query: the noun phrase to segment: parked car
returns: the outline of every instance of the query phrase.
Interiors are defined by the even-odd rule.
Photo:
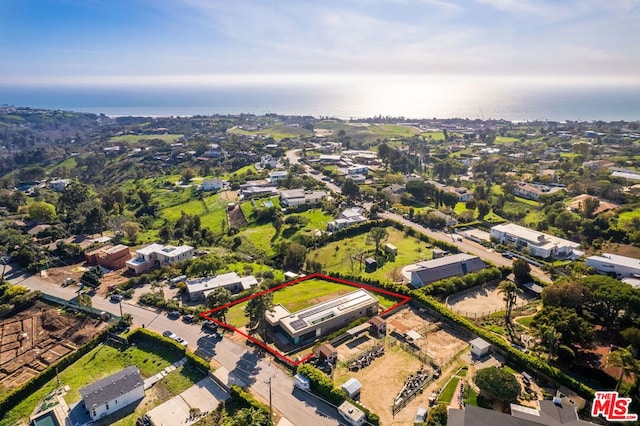
[[[180,316],[180,312],[178,311],[172,311],[167,314],[167,315],[169,319],[178,319]]]
[[[427,408],[423,407],[418,407],[414,420],[414,424],[418,424],[422,423],[426,421],[427,413]]]
[[[171,339],[175,339],[177,336],[176,334],[169,330],[166,330],[162,332],[163,336]]]
[[[124,297],[122,295],[118,294],[112,294],[110,297],[110,301],[113,302],[117,303],[121,301]]]
[[[202,328],[207,329],[216,332],[218,328],[218,326],[215,322],[210,320],[206,320],[203,324]]]
[[[188,314],[190,315],[184,315],[182,319],[184,323],[190,323],[194,322],[195,318],[194,315]]]
[[[174,340],[183,346],[187,346],[187,341],[180,337],[175,336]]]

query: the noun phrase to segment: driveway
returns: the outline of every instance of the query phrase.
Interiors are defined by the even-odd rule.
[[[224,401],[229,397],[228,393],[221,388],[211,378],[206,377],[179,395],[154,408],[147,413],[156,426],[190,425],[199,419],[191,418],[189,412],[191,408],[199,408],[201,413],[208,412],[215,410],[220,401]]]

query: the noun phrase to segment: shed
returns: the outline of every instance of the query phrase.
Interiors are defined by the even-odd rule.
[[[358,399],[362,388],[362,384],[355,378],[351,378],[341,386],[341,389],[344,390],[348,397],[354,399]]]
[[[386,320],[379,316],[373,316],[368,322],[371,324],[373,332],[379,336],[387,335],[386,334]]]
[[[414,342],[422,338],[422,335],[417,332],[413,330],[408,330],[404,335],[406,340],[410,342]]]
[[[390,253],[394,255],[398,255],[398,251],[397,247],[389,243],[386,243],[384,246],[384,250],[388,253]]]
[[[369,257],[368,256],[365,260],[365,271],[368,272],[372,272],[376,270],[378,265],[376,259]]]
[[[447,253],[447,252],[441,249],[433,249],[432,252],[432,258],[434,259],[438,259],[444,257]]]
[[[329,362],[333,363],[337,361],[338,353],[336,349],[329,343],[326,343],[315,349],[314,354],[321,359],[325,359]]]
[[[478,337],[479,338],[473,339],[470,343],[472,356],[480,358],[486,355],[490,352],[491,348],[491,344],[482,339]]]
[[[349,425],[358,426],[363,425],[366,420],[366,416],[364,412],[360,409],[348,401],[344,401],[338,408],[339,414],[347,421]]]

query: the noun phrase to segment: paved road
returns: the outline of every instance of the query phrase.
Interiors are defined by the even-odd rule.
[[[404,225],[408,226],[435,239],[448,242],[457,246],[460,251],[475,255],[498,266],[512,266],[512,260],[502,257],[500,253],[487,248],[473,241],[463,238],[459,242],[450,234],[440,231],[431,230],[411,221],[405,219],[400,215],[388,212],[379,213],[380,217],[394,220],[400,222]],[[531,264],[531,274],[541,280],[548,283],[552,282],[551,277],[541,269]]]
[[[336,409],[311,395],[293,389],[293,378],[269,357],[256,353],[246,346],[225,338],[221,340],[215,339],[209,334],[202,331],[200,325],[186,324],[179,320],[171,320],[162,312],[146,308],[124,301],[120,304],[111,302],[101,296],[96,295],[92,299],[93,307],[120,316],[120,306],[123,313],[133,314],[134,324],[143,326],[161,334],[165,330],[171,330],[188,342],[190,349],[207,351],[218,362],[250,385],[252,392],[261,396],[264,401],[269,401],[269,385],[264,382],[271,378],[272,403],[274,408],[295,425],[339,425],[339,415]],[[78,286],[62,287],[38,276],[30,275],[19,275],[12,278],[12,270],[8,266],[7,277],[12,284],[20,284],[50,295],[70,300],[77,296]]]

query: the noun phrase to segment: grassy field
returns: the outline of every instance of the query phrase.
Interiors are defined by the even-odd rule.
[[[133,143],[146,140],[161,140],[167,143],[173,143],[178,139],[183,137],[185,135],[179,134],[165,134],[163,135],[125,135],[115,136],[109,139],[109,142],[116,142]]]
[[[353,254],[360,250],[373,251],[374,247],[373,243],[367,244],[367,234],[331,243],[310,253],[308,258],[322,263],[329,272],[334,271],[344,273],[353,273],[374,278],[388,280],[394,280],[394,276],[398,275],[397,270],[402,267],[420,260],[428,260],[432,258],[431,250],[426,249],[425,244],[414,238],[409,237],[394,228],[388,227],[389,237],[385,242],[397,246],[398,254],[394,262],[388,262],[372,273],[365,273],[363,267],[361,273],[359,261],[353,260]]]
[[[161,211],[161,216],[173,222],[177,221],[181,216],[183,212],[189,215],[198,215],[202,216],[206,212],[205,203],[201,200],[191,200],[184,203],[171,207],[165,209]]]
[[[136,345],[123,349],[101,344],[68,368],[60,372],[59,376],[61,385],[69,386],[70,390],[65,396],[66,403],[74,403],[80,399],[79,389],[95,381],[121,370],[130,365],[136,365],[140,370],[141,374],[144,378],[152,376],[181,358],[181,354],[176,350],[160,347],[156,344],[149,341],[142,340]],[[19,419],[28,417],[42,399],[56,387],[56,380],[53,379],[9,411],[3,419],[3,424],[12,424]]]
[[[618,219],[618,228],[624,229],[630,227],[634,218],[640,218],[640,209],[635,209],[635,210],[624,212],[619,214]]]
[[[324,280],[320,279],[311,279],[302,282],[295,285],[274,291],[274,296],[273,303],[282,305],[291,312],[296,312],[335,297],[355,291],[356,287]],[[230,308],[227,314],[227,322],[236,327],[244,327],[247,323],[247,319],[244,315],[244,310],[246,306],[247,302],[243,302]],[[391,307],[399,301],[378,293],[371,292],[379,301],[381,307],[385,309]]]
[[[411,127],[402,125],[388,124],[375,124],[368,127],[369,131],[373,132],[381,137],[410,137],[415,135],[419,133],[418,129]]]
[[[242,237],[246,238],[251,244],[268,255],[272,255],[275,254],[275,249],[272,240],[276,234],[276,231],[272,224],[268,223],[263,225],[251,225],[238,234]]]
[[[445,140],[444,133],[441,131],[437,132],[424,132],[419,135],[423,137],[426,139],[430,139],[438,141],[443,141]]]
[[[452,377],[443,390],[439,396],[438,403],[449,404],[451,401],[455,393],[460,379],[457,377]]]
[[[301,127],[295,127],[280,125],[275,126],[255,131],[249,131],[235,127],[226,131],[229,133],[247,135],[249,136],[254,135],[262,135],[271,137],[275,140],[280,140],[288,138],[294,138],[312,136],[312,132]]]
[[[77,166],[77,161],[75,155],[74,157],[70,157],[58,163],[47,166],[45,169],[47,172],[51,172],[54,169],[59,167],[61,168],[65,168],[69,170],[74,170]]]
[[[493,142],[497,145],[502,144],[511,144],[515,142],[519,141],[519,139],[514,137],[508,137],[500,136],[496,136],[495,142]]]

